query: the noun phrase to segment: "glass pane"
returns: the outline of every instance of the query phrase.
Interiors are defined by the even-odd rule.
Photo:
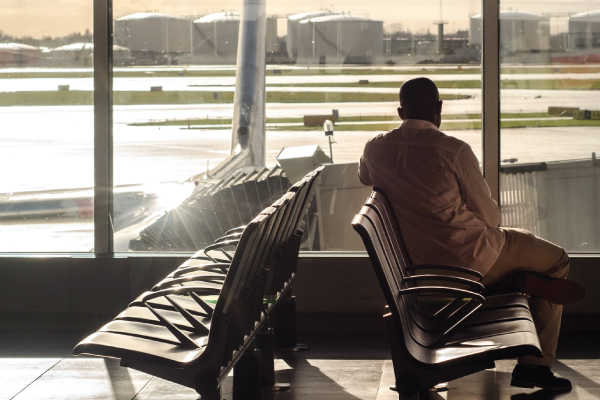
[[[4,2],[0,9],[0,112],[3,128],[0,135],[0,252],[90,252],[93,246],[93,153],[92,2],[87,0],[73,0],[68,7],[57,7],[56,2]]]
[[[600,69],[598,51],[600,32],[600,13],[580,3],[566,1],[553,3],[547,14],[535,13],[537,3],[525,3],[516,11],[509,8],[513,3],[504,0],[501,4],[500,36],[501,44],[501,185],[502,225],[509,227],[524,228],[573,252],[597,252],[600,248],[600,237],[597,233],[597,224],[600,207],[598,200],[600,171],[595,155],[600,149],[597,133],[600,117],[596,92]]]
[[[207,7],[186,8],[184,2],[165,2],[160,13],[142,13],[121,0],[115,2],[115,43],[131,52],[115,71],[115,230],[116,251],[194,251],[210,243],[231,228],[245,223],[311,169],[322,163],[335,162],[326,168],[317,199],[303,226],[306,236],[304,250],[364,250],[362,242],[348,224],[371,190],[357,182],[357,163],[368,138],[398,126],[398,91],[404,80],[424,75],[437,82],[444,104],[442,131],[468,141],[477,155],[481,156],[481,30],[471,17],[481,12],[481,1],[464,0],[435,2],[428,9],[418,2],[403,5],[387,2],[363,4],[342,0],[323,11],[319,5],[267,1],[264,37],[266,72],[266,123],[265,172],[259,162],[253,171],[232,169],[232,175],[217,177],[216,166],[245,144],[231,141],[244,133],[247,111],[233,104],[236,88],[236,63],[239,31],[243,32],[242,1],[217,14]],[[327,118],[335,122],[333,136],[325,136],[322,125]],[[250,118],[254,122],[262,117],[258,105]],[[250,184],[264,188],[249,191]]]

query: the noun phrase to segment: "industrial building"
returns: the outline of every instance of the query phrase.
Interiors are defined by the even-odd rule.
[[[568,48],[571,50],[587,49],[600,47],[600,10],[586,12],[580,13],[570,16],[569,21],[569,44]]]
[[[130,49],[134,57],[140,62],[154,64],[170,64],[174,57],[185,54],[189,54],[192,29],[192,22],[188,19],[157,13],[136,13],[114,20],[114,44]]]
[[[239,30],[241,15],[239,12],[220,12],[207,15],[193,22],[193,30],[191,46],[191,63],[198,64],[231,64],[236,62],[239,36]],[[266,54],[278,52],[277,29],[277,18],[267,18],[266,25]]]
[[[240,21],[241,15],[237,12],[221,12],[207,15],[193,22],[193,31],[191,47],[191,56],[200,62],[207,61],[228,63],[235,62],[237,54]]]
[[[50,57],[49,62],[51,66],[58,67],[92,67],[94,43],[73,43],[50,50]],[[126,65],[134,63],[129,49],[125,47],[117,45],[113,45],[113,61],[114,65]]]
[[[516,11],[500,11],[500,49],[502,55],[508,55],[516,53],[546,51],[550,49],[550,22],[549,17],[536,13]],[[481,45],[482,35],[482,19],[481,14],[471,16],[470,23],[470,43],[473,45]]]
[[[17,43],[0,43],[0,68],[27,67],[37,67],[41,66],[43,62],[42,57],[42,51],[38,47]]]
[[[298,24],[297,35],[297,63],[339,64],[376,64],[382,56],[383,50],[383,22],[369,19],[365,17],[348,14],[333,14],[301,20]]]
[[[297,36],[298,32],[298,26],[300,22],[308,19],[335,14],[333,11],[324,10],[324,11],[305,12],[292,15],[287,18],[287,35],[286,40],[287,50],[290,57],[294,59],[298,56],[298,40]]]

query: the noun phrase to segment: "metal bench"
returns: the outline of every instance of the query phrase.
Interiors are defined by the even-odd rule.
[[[482,285],[477,282],[481,277],[479,273],[460,266],[428,265],[412,265],[391,208],[382,192],[374,190],[352,222],[354,228],[362,238],[388,304],[389,311],[385,316],[390,335],[392,356],[397,390],[403,396],[411,396],[421,391],[426,391],[438,384],[459,378],[495,366],[493,361],[525,355],[541,356],[540,346],[525,295],[517,293],[484,297]]]
[[[314,181],[320,173],[320,169],[310,174],[273,205],[264,210],[245,227],[237,239],[234,253],[223,252],[228,262],[194,265],[185,264],[151,290],[141,295],[113,320],[78,344],[72,352],[77,355],[88,354],[121,359],[121,364],[195,389],[206,400],[220,399],[221,383],[234,366],[234,398],[260,398],[261,384],[258,371],[262,372],[263,386],[274,384],[273,358],[272,349],[266,346],[262,356],[262,365],[256,365],[259,359],[255,350],[255,340],[269,344],[268,319],[280,301],[289,291],[295,273],[302,232],[298,227],[312,198]]]

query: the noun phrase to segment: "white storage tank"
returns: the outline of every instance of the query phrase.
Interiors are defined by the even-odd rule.
[[[94,43],[74,43],[55,48],[50,51],[50,62],[52,66],[81,67],[91,67],[93,63],[93,59]],[[113,59],[115,65],[122,65],[131,60],[130,52],[128,48],[117,45],[113,45]]]
[[[596,10],[572,15],[569,19],[569,49],[574,50],[596,48],[600,47],[600,10]]]
[[[291,58],[295,59],[298,55],[298,27],[300,22],[304,20],[335,14],[334,12],[330,11],[315,11],[311,12],[305,12],[292,15],[287,18],[287,33],[286,42],[288,54]]]
[[[549,17],[536,13],[516,11],[500,11],[500,49],[502,54],[507,54],[523,52],[533,52],[546,51],[550,49],[550,22]],[[473,45],[481,45],[482,36],[481,33],[482,19],[481,14],[471,16],[470,25],[470,43]]]
[[[19,43],[0,43],[0,68],[31,67],[39,67],[43,65],[42,52],[41,48]]]
[[[192,53],[192,58],[214,62],[224,62],[228,63],[235,62],[237,54],[241,15],[237,12],[221,12],[207,15],[193,22]]]
[[[137,52],[152,52],[167,55],[189,54],[190,50],[191,21],[187,19],[158,13],[136,13],[115,20],[114,26],[115,44],[121,46],[129,48],[134,54]]]
[[[239,12],[221,12],[207,15],[193,22],[192,48],[191,59],[192,63],[220,63],[231,64],[236,62],[237,56],[241,15]],[[266,40],[265,44],[267,53],[272,53],[278,51],[277,28],[277,19],[272,17],[267,17],[266,26]]]
[[[337,64],[374,64],[379,62],[383,53],[383,21],[372,20],[365,17],[348,14],[334,14],[299,21],[298,30],[298,51],[297,62],[302,63]]]

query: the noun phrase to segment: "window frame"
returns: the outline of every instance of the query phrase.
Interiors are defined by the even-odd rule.
[[[113,100],[113,68],[112,55],[113,33],[113,0],[93,0],[94,42],[94,202],[94,255],[99,256],[114,256],[113,231]],[[500,136],[500,99],[499,28],[499,0],[482,0],[482,22],[483,30],[482,63],[482,116],[483,174],[490,188],[493,197],[499,204]]]
[[[112,0],[93,0],[93,38],[94,48],[93,52],[94,100],[94,237],[94,255],[99,256],[110,256],[114,254],[113,225],[113,103],[113,64],[112,60],[113,30]]]

